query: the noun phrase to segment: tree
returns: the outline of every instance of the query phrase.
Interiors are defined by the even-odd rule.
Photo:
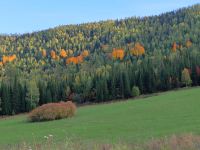
[[[52,59],[56,59],[56,52],[52,50],[50,54]]]
[[[182,70],[181,80],[182,84],[186,86],[190,86],[192,84],[192,80],[191,79],[189,70],[186,68],[184,68],[183,72]]]
[[[10,98],[9,88],[6,84],[2,83],[1,90],[2,96],[1,101],[2,99],[2,114],[5,115],[11,115],[12,113],[12,108]]]
[[[123,94],[125,98],[127,98],[131,96],[131,93],[130,82],[127,71],[125,69],[122,74],[123,78],[123,82],[124,86],[123,85],[124,89],[124,94]]]
[[[0,96],[0,115],[2,115],[2,100]]]
[[[67,53],[63,48],[60,53],[60,55],[62,58],[66,58],[67,57]]]
[[[88,50],[84,50],[81,55],[84,57],[90,56],[89,55],[89,51]]]
[[[140,95],[140,91],[138,87],[137,86],[133,86],[132,91],[132,96],[135,97]]]
[[[175,41],[172,46],[172,50],[171,48],[172,52],[176,52],[178,46],[177,45]]]
[[[26,112],[26,99],[25,101],[26,93],[26,86],[23,87],[21,84],[19,88],[20,88],[20,112]]]
[[[46,102],[46,85],[44,81],[39,80],[38,89],[39,87],[39,96],[40,94],[39,99],[39,105],[45,104]]]
[[[52,102],[52,96],[51,91],[49,87],[47,87],[46,92],[46,99],[45,103],[49,103]]]
[[[46,55],[46,50],[43,49],[42,52],[42,56],[45,57],[46,57],[47,53]]]
[[[26,101],[28,105],[28,111],[32,110],[32,109],[36,108],[39,102],[39,88],[38,88],[35,80],[32,80],[28,82],[27,86]]]
[[[125,53],[124,55],[124,50],[122,49],[113,49],[112,55],[114,59],[118,59],[123,60]]]
[[[139,56],[145,54],[145,48],[138,42],[137,42],[134,47],[135,48],[133,48],[130,50],[131,54],[135,56]]]
[[[100,80],[100,78],[96,80],[96,98],[98,102],[100,102],[108,100],[108,96],[109,98],[108,94],[109,94],[107,82],[105,78],[103,76]]]
[[[187,40],[186,43],[186,47],[188,48],[192,46],[192,42],[189,40]]]
[[[14,85],[12,89],[12,104],[14,113],[16,114],[20,112],[20,106],[21,108],[20,100],[21,102],[20,84],[19,85],[18,80],[16,76],[15,75],[14,84]]]
[[[83,62],[83,57],[84,56],[80,55],[76,57],[71,57],[67,59],[66,60],[66,64],[71,64],[69,63],[78,64]]]

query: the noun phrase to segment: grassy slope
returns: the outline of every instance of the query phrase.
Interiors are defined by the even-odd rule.
[[[18,116],[0,120],[0,145],[18,143],[18,142],[27,141],[31,142],[32,140],[40,141],[44,140],[45,135],[53,134],[55,139],[60,141],[67,136],[88,140],[107,141],[115,141],[119,139],[127,141],[144,140],[153,137],[159,137],[174,134],[193,132],[200,135],[200,88],[195,88],[186,90],[168,92],[157,96],[146,98],[143,100],[121,102],[110,104],[106,104],[91,106],[86,106],[78,109],[77,115],[73,118],[56,121],[39,123],[30,123],[26,122],[26,116]]]

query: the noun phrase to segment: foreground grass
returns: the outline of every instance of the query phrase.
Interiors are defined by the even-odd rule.
[[[153,138],[157,138],[175,134],[191,133],[200,134],[200,108],[199,110],[200,102],[200,88],[191,89],[178,91],[174,91],[161,94],[158,96],[150,97],[139,100],[132,100],[110,104],[105,104],[81,107],[74,118],[48,122],[36,123],[28,123],[26,119],[26,115],[19,116],[3,119],[0,120],[0,145],[5,145],[21,143],[22,141],[34,143],[42,143],[46,140],[43,136],[53,135],[55,142],[64,141],[68,137],[82,141],[86,143],[92,141],[103,143],[111,143],[119,141],[130,143],[134,142],[143,141]]]
[[[68,139],[62,142],[58,143],[54,143],[54,140],[52,136],[49,136],[44,143],[40,144],[29,144],[25,143],[17,145],[12,146],[14,145],[4,147],[0,147],[3,150],[3,149],[8,150],[199,150],[200,148],[200,136],[197,136],[190,134],[186,135],[176,136],[167,137],[159,139],[153,139],[146,142],[140,143],[134,143],[130,144],[124,143],[106,144],[88,143],[82,143],[77,141],[75,142]]]

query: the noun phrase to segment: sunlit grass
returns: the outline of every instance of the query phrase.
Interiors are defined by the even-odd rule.
[[[31,123],[27,122],[27,116],[23,115],[0,120],[0,145],[15,144],[24,141],[28,142],[41,143],[45,141],[44,136],[50,135],[50,134],[54,136],[54,141],[59,142],[65,140],[66,138],[77,139],[81,141],[88,142],[93,141],[103,143],[114,143],[120,141],[130,143],[140,141],[145,141],[152,138],[162,137],[174,134],[194,133],[199,135],[200,131],[200,108],[199,110],[200,102],[200,88],[196,88],[192,89],[164,93],[157,96],[136,100],[132,100],[121,102],[107,104],[103,104],[91,106],[80,107],[75,117],[68,119],[47,122],[35,123]]]

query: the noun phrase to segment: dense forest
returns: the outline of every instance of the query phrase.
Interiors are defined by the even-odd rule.
[[[29,111],[38,106],[47,103],[67,100],[71,100],[77,103],[103,102],[111,100],[129,98],[136,95],[163,91],[186,86],[195,86],[200,85],[200,4],[156,16],[144,17],[141,18],[135,17],[119,20],[113,20],[75,25],[60,26],[56,28],[22,35],[0,35],[0,115],[10,115]]]

